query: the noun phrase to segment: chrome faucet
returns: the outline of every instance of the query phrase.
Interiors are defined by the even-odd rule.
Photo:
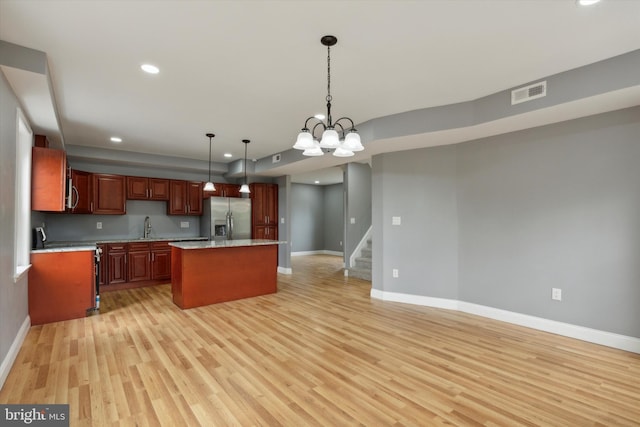
[[[143,238],[146,239],[150,237],[152,227],[151,226],[150,220],[149,216],[146,216],[144,222],[144,231]]]

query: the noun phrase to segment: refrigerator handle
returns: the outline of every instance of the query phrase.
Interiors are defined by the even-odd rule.
[[[231,215],[232,215],[230,211],[228,211],[226,215],[226,220],[227,236],[227,240],[229,240],[233,239],[233,224]]]

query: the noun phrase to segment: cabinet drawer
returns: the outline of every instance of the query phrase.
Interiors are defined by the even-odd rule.
[[[128,244],[128,248],[130,252],[135,251],[148,251],[149,249],[149,243],[147,242],[133,242],[135,243],[130,243]]]
[[[151,242],[151,249],[170,249],[169,245],[169,241],[158,241],[154,242]]]
[[[107,244],[107,251],[110,252],[122,252],[127,250],[127,244],[125,243],[118,243],[114,244]]]

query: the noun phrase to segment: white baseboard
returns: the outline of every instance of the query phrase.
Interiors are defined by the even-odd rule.
[[[0,388],[1,390],[14,363],[20,349],[26,337],[31,325],[29,316],[27,316],[20,328],[6,356],[0,365]]]
[[[315,255],[326,255],[343,256],[343,252],[334,251],[326,250],[319,250],[317,251],[303,251],[293,252],[292,251],[291,256],[296,256]]]
[[[640,354],[640,338],[622,335],[552,320],[466,302],[462,301],[389,292],[372,289],[370,294],[372,298],[388,301],[398,302],[460,311],[526,327],[598,344]]]
[[[292,274],[292,270],[291,268],[287,268],[278,266],[277,271],[279,273],[290,275]]]

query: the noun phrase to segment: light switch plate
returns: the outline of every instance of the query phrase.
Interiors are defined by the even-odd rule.
[[[355,217],[351,217],[350,220],[350,224],[355,224],[356,222],[356,221]]]
[[[392,225],[401,225],[401,217],[399,216],[393,216],[392,219]]]
[[[189,228],[189,222],[187,221],[181,221],[180,223],[180,227],[183,228]]]
[[[96,228],[100,230],[101,228],[102,230],[102,224],[103,226],[102,222],[97,222],[96,224]]]

